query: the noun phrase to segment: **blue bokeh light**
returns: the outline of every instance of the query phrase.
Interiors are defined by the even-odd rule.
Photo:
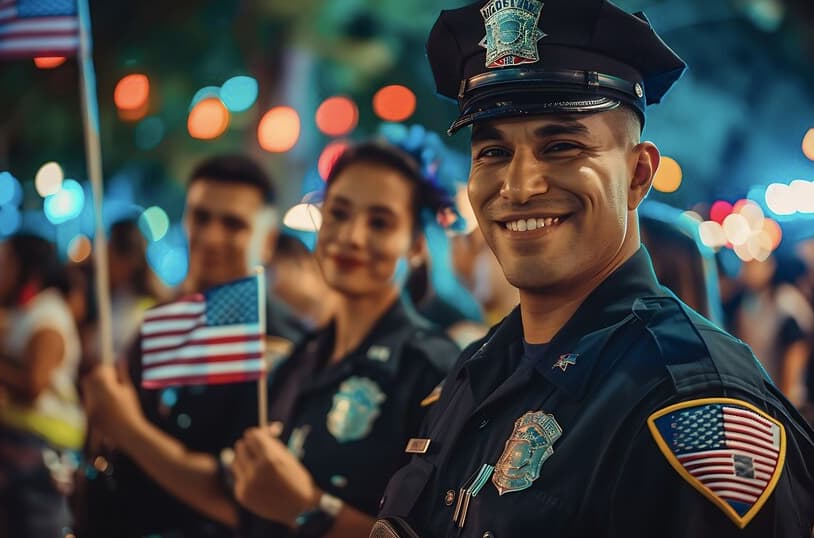
[[[197,91],[194,95],[192,99],[189,108],[189,112],[193,109],[196,104],[204,99],[211,97],[215,97],[220,98],[221,88],[216,86],[206,86]]]
[[[3,205],[0,209],[0,236],[8,236],[16,232],[20,227],[22,218],[18,209],[13,205]]]
[[[60,191],[47,197],[44,202],[44,208],[45,214],[49,221],[54,224],[59,224],[75,218],[80,215],[83,209],[85,201],[85,194],[83,188],[76,180],[70,179],[64,180]]]
[[[235,76],[226,81],[221,88],[220,93],[220,98],[228,110],[232,112],[241,112],[246,110],[254,104],[258,95],[258,83],[254,78],[246,76]]]
[[[23,192],[20,183],[10,172],[5,171],[0,173],[0,206],[8,204],[18,205],[21,204]]]

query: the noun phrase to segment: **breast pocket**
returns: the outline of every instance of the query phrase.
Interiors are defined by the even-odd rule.
[[[568,523],[573,515],[573,510],[556,497],[534,488],[499,495],[493,485],[489,484],[480,494],[471,501],[463,530],[463,537],[513,538],[518,537],[555,537],[564,535]]]
[[[384,494],[381,504],[380,515],[385,516],[396,516],[405,518],[409,515],[428,483],[436,467],[429,461],[420,457],[414,457],[408,464],[397,471],[390,480]]]

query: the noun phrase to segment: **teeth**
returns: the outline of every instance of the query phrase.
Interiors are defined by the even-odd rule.
[[[505,226],[507,230],[519,232],[532,231],[540,228],[549,227],[560,223],[560,217],[550,217],[548,218],[534,218],[522,219],[506,222]]]

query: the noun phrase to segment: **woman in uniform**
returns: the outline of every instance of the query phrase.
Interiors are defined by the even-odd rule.
[[[322,210],[323,218],[315,254],[326,282],[339,295],[333,322],[307,337],[273,375],[269,389],[271,429],[250,429],[236,445],[233,467],[236,499],[252,515],[241,520],[245,536],[366,536],[372,527],[382,493],[391,474],[406,462],[407,452],[426,450],[418,440],[411,441],[432,398],[426,399],[442,379],[448,363],[457,356],[457,347],[420,317],[401,295],[410,266],[420,263],[424,242],[421,223],[451,207],[451,199],[430,181],[415,160],[390,144],[366,143],[349,148],[336,162],[327,179]]]

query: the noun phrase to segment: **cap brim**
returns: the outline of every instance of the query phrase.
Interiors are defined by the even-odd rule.
[[[535,92],[530,94],[495,97],[478,101],[467,108],[453,123],[447,131],[450,136],[462,128],[477,122],[501,118],[521,117],[548,114],[589,114],[614,110],[623,104],[620,100],[600,95],[544,94]]]

